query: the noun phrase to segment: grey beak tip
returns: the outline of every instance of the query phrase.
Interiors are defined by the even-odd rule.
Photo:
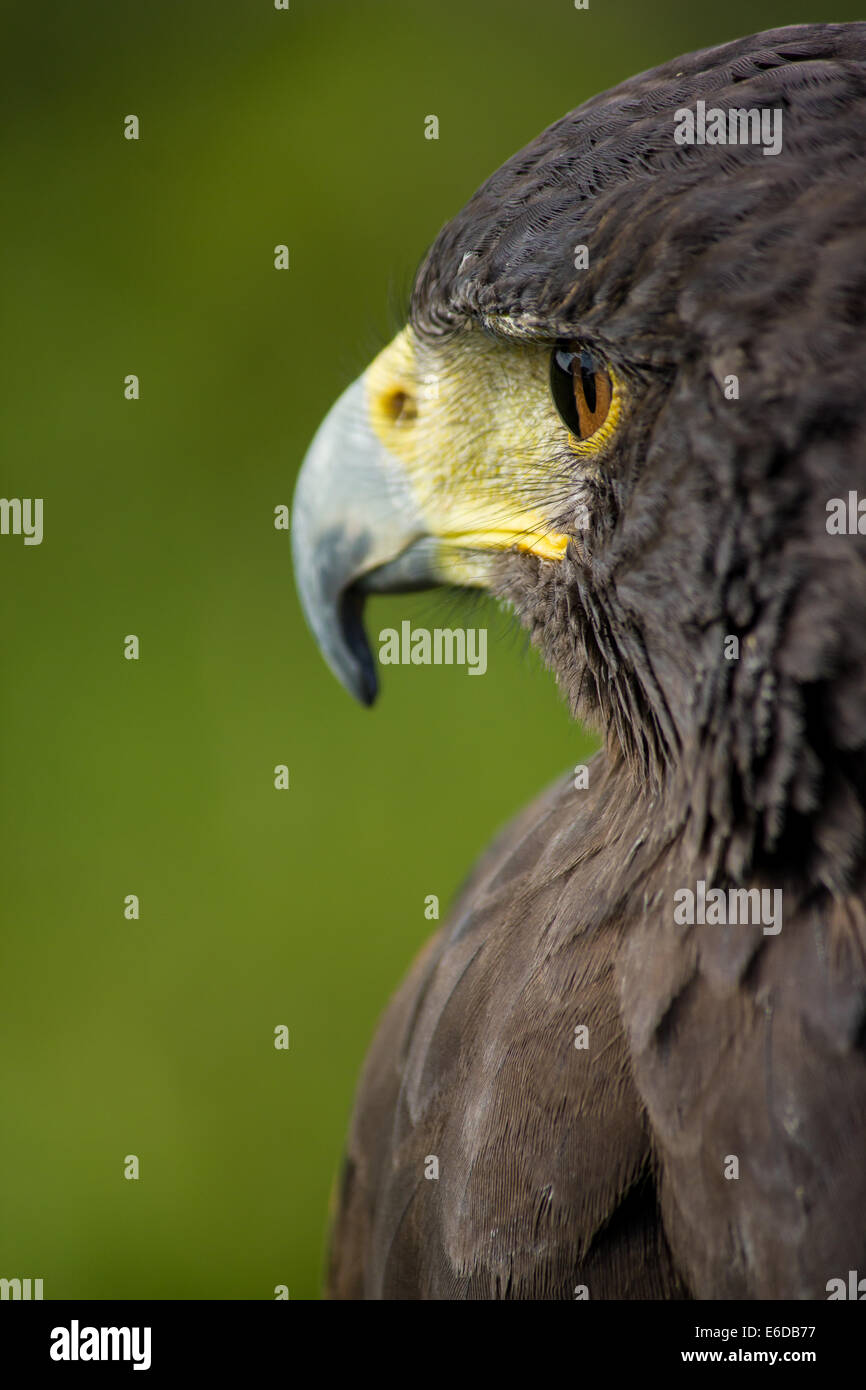
[[[343,593],[339,606],[339,621],[343,642],[338,652],[339,669],[334,668],[348,690],[364,707],[372,707],[378,692],[378,678],[374,661],[362,621],[364,602],[363,596],[357,590],[349,589]]]
[[[375,704],[378,694],[378,683],[374,674],[359,668],[351,677],[345,676],[341,677],[341,683],[351,696],[364,708],[370,708]]]
[[[372,708],[376,701],[378,692],[375,682],[372,688],[365,684],[363,688],[358,694],[358,701],[366,708]]]

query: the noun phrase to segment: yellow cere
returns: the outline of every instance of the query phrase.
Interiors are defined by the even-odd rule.
[[[550,465],[563,431],[549,394],[549,348],[541,344],[497,341],[473,327],[435,347],[419,341],[407,327],[369,366],[364,378],[370,423],[381,443],[401,462],[430,532],[447,548],[491,552],[517,548],[554,561],[564,554],[569,537],[553,532],[547,515],[559,512],[571,480],[557,476]],[[471,562],[453,557],[452,570]]]

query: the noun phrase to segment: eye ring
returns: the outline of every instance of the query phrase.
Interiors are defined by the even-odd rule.
[[[610,374],[599,357],[588,348],[566,343],[557,345],[552,352],[550,370],[550,388],[553,402],[562,421],[575,441],[583,443],[589,441],[602,427],[608,418],[613,398],[613,386]]]

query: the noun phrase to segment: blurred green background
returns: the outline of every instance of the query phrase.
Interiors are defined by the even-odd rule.
[[[302,453],[331,401],[397,329],[415,269],[430,240],[487,174],[553,120],[599,90],[676,54],[780,23],[856,17],[853,5],[742,0],[703,13],[688,0],[593,0],[585,13],[566,0],[299,0],[280,13],[270,0],[93,0],[52,8],[21,2],[3,7],[3,497],[44,497],[44,544],[0,536],[2,615],[2,863],[0,1277],[43,1277],[45,1298],[270,1298],[279,1283],[295,1298],[318,1297],[329,1206],[358,1071],[378,1015],[425,937],[424,895],[439,893],[444,908],[497,826],[590,748],[512,623],[485,601],[438,594],[373,602],[371,624],[490,624],[489,672],[481,681],[456,668],[388,668],[375,710],[357,708],[328,673],[304,626],[293,591],[288,533],[273,530],[273,507],[289,502]],[[273,767],[290,765],[291,791],[273,790]],[[288,243],[292,269],[273,269],[273,247]],[[424,115],[439,115],[439,143],[423,139]],[[124,920],[126,894],[140,894],[141,920]],[[140,375],[141,400],[123,399],[126,374]],[[140,116],[140,141],[122,138],[126,114]],[[127,633],[140,636],[141,660],[122,658]],[[290,1051],[273,1049],[275,1025],[290,1027]],[[122,1177],[128,1153],[141,1159],[140,1181]]]

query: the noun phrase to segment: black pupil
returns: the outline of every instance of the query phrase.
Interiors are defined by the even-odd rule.
[[[590,416],[594,415],[597,407],[597,365],[592,353],[585,349],[574,351],[566,347],[554,349],[551,365],[551,392],[560,417],[572,433],[580,439],[584,434],[576,402],[577,372],[580,372],[579,386],[582,391],[586,409]]]
[[[597,399],[596,392],[596,376],[591,356],[586,352],[582,352],[580,364],[582,384],[584,396],[589,414],[595,414]]]

